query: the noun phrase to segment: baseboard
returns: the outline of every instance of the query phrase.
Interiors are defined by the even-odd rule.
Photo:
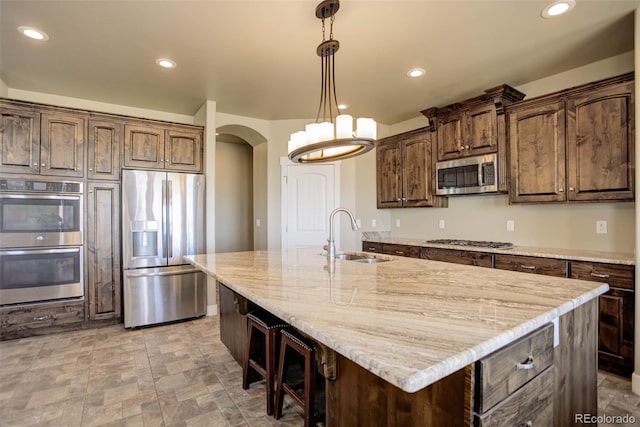
[[[634,372],[631,379],[632,381],[632,392],[637,395],[640,395],[640,375]]]
[[[217,304],[213,304],[215,305],[208,305],[207,307],[207,311],[206,316],[214,316],[218,314],[218,308]]]

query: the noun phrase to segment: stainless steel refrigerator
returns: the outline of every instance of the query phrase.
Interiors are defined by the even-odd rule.
[[[206,315],[206,275],[184,262],[183,255],[204,253],[204,175],[166,172],[123,170],[123,186],[122,199],[124,320],[126,328],[148,325]]]

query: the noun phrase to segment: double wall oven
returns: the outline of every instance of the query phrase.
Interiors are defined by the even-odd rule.
[[[84,295],[82,234],[83,230],[83,204],[82,183],[69,181],[53,181],[41,179],[28,179],[0,178],[0,305],[20,304],[69,298],[80,298]]]

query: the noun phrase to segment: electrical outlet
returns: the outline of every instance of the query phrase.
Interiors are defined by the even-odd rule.
[[[514,231],[515,229],[515,221],[513,220],[507,220],[506,223],[506,227],[507,231]]]
[[[607,221],[601,220],[600,221],[596,221],[596,233],[599,234],[607,234]]]
[[[401,221],[400,223],[400,219],[396,219],[395,223],[396,227],[400,227]]]
[[[255,221],[257,229],[258,228],[261,226],[261,221],[260,219],[256,219]]]
[[[356,224],[359,229],[362,228],[362,224],[361,219],[356,219]]]
[[[444,229],[445,227],[445,221],[444,219],[440,219],[438,224],[439,228],[440,229]]]
[[[372,219],[371,222],[371,226],[372,228],[376,228],[377,227],[377,223],[376,219]]]

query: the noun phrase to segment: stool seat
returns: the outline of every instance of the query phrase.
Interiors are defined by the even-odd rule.
[[[279,347],[278,344],[281,330],[289,326],[288,324],[265,310],[257,310],[247,314],[248,340],[248,347],[245,356],[243,366],[243,389],[248,389],[251,383],[262,378],[266,380],[267,415],[273,415],[275,388],[275,365],[277,360]],[[251,381],[252,373],[257,373],[260,377]]]
[[[278,375],[276,390],[276,407],[275,418],[279,419],[282,415],[284,396],[286,392],[295,402],[303,408],[304,412],[304,427],[310,427],[315,418],[315,387],[316,365],[315,360],[316,348],[314,342],[289,329],[281,329],[281,342]],[[294,360],[296,355],[303,360],[303,384],[295,384],[287,382],[290,365]],[[298,390],[300,385],[302,385],[303,390],[301,395]]]

